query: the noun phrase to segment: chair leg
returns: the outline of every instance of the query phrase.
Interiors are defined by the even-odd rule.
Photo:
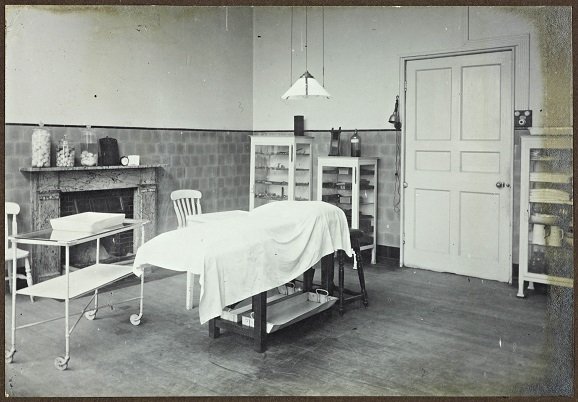
[[[186,290],[186,309],[190,311],[193,307],[194,287],[194,277],[192,272],[187,272],[186,275],[187,275]]]
[[[339,314],[342,316],[344,313],[344,259],[343,257],[344,251],[340,250],[338,252],[339,275],[339,280],[338,278],[339,283],[338,288],[339,286]]]
[[[13,287],[12,268],[12,261],[8,261],[6,262],[7,266],[8,278],[10,294],[11,293],[13,292]]]
[[[28,287],[31,287],[33,284],[33,280],[31,270],[30,262],[28,257],[26,257],[25,260],[25,268],[27,283]],[[33,303],[34,301],[34,299],[32,295],[30,295],[31,302]]]
[[[363,258],[362,258],[360,250],[355,250],[356,257],[357,261],[357,269],[359,281],[363,298],[362,299],[364,306],[367,307],[368,305],[368,299],[366,290],[365,285],[364,273],[363,268]]]

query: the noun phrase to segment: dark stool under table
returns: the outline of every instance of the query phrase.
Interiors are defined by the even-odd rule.
[[[344,287],[344,268],[343,259],[344,251],[340,250],[339,253],[339,281],[338,285],[339,295],[338,294],[339,302],[339,314],[343,316],[344,310],[344,304],[358,300],[362,300],[364,306],[368,307],[368,299],[365,284],[362,258],[360,246],[360,241],[364,234],[360,229],[350,229],[350,238],[351,244],[357,263],[357,270],[360,288],[360,292],[352,291]],[[343,294],[349,294],[348,298]]]

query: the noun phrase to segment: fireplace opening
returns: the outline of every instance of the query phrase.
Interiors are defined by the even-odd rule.
[[[70,192],[60,194],[60,216],[66,216],[84,212],[95,212],[124,213],[126,218],[133,218],[133,209],[134,189],[129,188],[125,189]],[[104,263],[113,263],[133,259],[133,231],[127,231],[100,239],[99,262]],[[93,241],[70,247],[70,267],[81,268],[94,264],[96,260],[96,241]],[[65,264],[65,255],[61,252],[61,263]]]

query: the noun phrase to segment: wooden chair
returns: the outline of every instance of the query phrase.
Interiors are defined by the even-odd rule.
[[[200,201],[202,197],[202,193],[198,190],[184,189],[182,190],[176,190],[171,193],[171,197],[177,218],[178,228],[183,228],[187,226],[187,216],[201,214],[202,212]],[[187,272],[186,297],[186,309],[189,310],[193,308],[193,295],[194,297],[193,289],[194,277],[192,273]]]
[[[16,279],[25,279],[28,286],[33,286],[33,281],[29,257],[29,251],[16,248],[16,253],[17,261],[24,259],[25,269],[25,274],[16,274],[16,278],[12,278],[12,269],[14,246],[10,244],[7,237],[18,234],[17,225],[17,216],[20,211],[20,207],[17,203],[9,202],[5,202],[5,263],[7,268],[8,276],[5,277],[5,281],[9,281],[9,285],[11,293],[16,291]],[[31,302],[35,302],[33,296],[30,296]]]

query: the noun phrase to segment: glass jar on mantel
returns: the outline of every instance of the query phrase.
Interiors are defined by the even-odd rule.
[[[75,151],[75,147],[71,145],[65,134],[62,139],[59,141],[57,149],[56,160],[56,167],[74,167]]]
[[[80,148],[81,153],[80,156],[80,162],[82,166],[96,166],[98,163],[98,145],[96,135],[89,124],[85,129],[82,130],[82,134]]]
[[[42,122],[38,127],[34,129],[31,137],[32,157],[31,163],[32,167],[50,167],[51,134],[48,130],[44,128]]]

